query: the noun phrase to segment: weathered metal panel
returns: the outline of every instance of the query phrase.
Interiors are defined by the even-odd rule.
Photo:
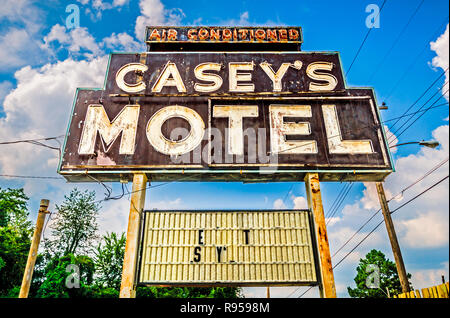
[[[151,285],[197,285],[206,286],[211,284],[218,285],[262,286],[273,285],[314,285],[318,283],[312,233],[308,211],[292,210],[288,211],[146,211],[143,240],[140,256],[139,283]]]
[[[102,181],[118,181],[138,172],[146,173],[152,181],[172,180],[187,181],[242,181],[253,182],[301,180],[307,171],[317,171],[322,181],[380,181],[393,170],[372,89],[345,89],[338,54],[316,53],[179,53],[112,54],[104,89],[100,90],[78,89],[59,170],[70,181],[95,181],[90,176]],[[198,65],[213,65],[226,67],[202,74],[210,77],[202,81],[195,74]],[[228,64],[237,65],[238,69],[230,82]],[[131,71],[122,72],[124,65],[131,65]],[[249,66],[248,62],[255,65],[253,72],[246,70]],[[317,72],[317,65],[324,67]]]

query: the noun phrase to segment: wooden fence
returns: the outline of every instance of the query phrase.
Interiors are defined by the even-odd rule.
[[[409,292],[396,295],[392,296],[395,298],[449,298],[449,282],[447,282],[447,283],[436,286],[435,286],[428,288],[423,288],[420,293],[420,291],[418,290],[414,290]]]

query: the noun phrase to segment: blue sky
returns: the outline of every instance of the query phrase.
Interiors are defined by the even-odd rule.
[[[0,17],[0,141],[64,135],[76,87],[101,87],[105,73],[107,54],[113,51],[143,50],[141,28],[147,24],[186,25],[300,25],[303,29],[303,51],[340,51],[344,71],[348,70],[367,32],[366,19],[369,14],[365,9],[370,4],[382,5],[382,1],[232,1],[100,0],[59,1],[3,0]],[[388,120],[402,115],[448,66],[448,2],[437,0],[387,0],[380,14],[380,28],[373,28],[346,78],[348,87],[374,87],[379,103],[386,102],[390,109],[382,111],[383,120]],[[439,283],[441,273],[448,279],[448,180],[393,215],[407,269],[412,275],[416,289]],[[260,184],[222,183],[174,183],[148,191],[146,207],[201,209],[246,209],[282,207],[304,207],[304,183]],[[385,181],[388,198],[410,184],[448,156],[448,104],[429,111],[400,136],[398,143],[421,140],[437,139],[442,145],[436,149],[424,149],[415,145],[398,147],[393,154],[397,171]],[[359,183],[353,187],[328,227],[332,253],[379,207],[372,185]],[[30,144],[0,145],[0,174],[17,175],[56,176],[57,152]],[[61,202],[64,196],[73,186],[95,190],[100,200],[104,192],[100,186],[93,184],[68,184],[59,180],[38,180],[0,177],[0,187],[24,187],[31,199],[29,204],[32,220],[36,217],[37,204],[42,197],[50,198],[52,204]],[[385,228],[381,227],[335,271],[338,296],[347,296],[346,289],[352,282],[357,261],[371,248],[381,249],[393,260]],[[101,231],[125,231],[129,201],[124,200],[105,203],[100,216]],[[401,200],[393,200],[390,206],[394,208],[448,174],[448,162],[432,175],[406,192]],[[436,105],[447,103],[449,98],[436,91],[449,79],[447,71],[411,110],[415,111],[435,93]],[[321,184],[326,213],[344,185],[336,183]],[[66,7],[74,3],[80,8],[80,28],[69,30],[66,26]],[[273,296],[285,297],[294,291],[293,297],[300,295],[303,289],[274,289]],[[265,295],[265,290],[247,289],[248,296]],[[358,242],[359,235],[342,253],[342,255]],[[374,220],[360,235],[367,233],[376,224]],[[120,194],[120,186],[112,185],[115,194]],[[403,29],[419,5],[407,28]],[[305,296],[317,295],[314,290]]]

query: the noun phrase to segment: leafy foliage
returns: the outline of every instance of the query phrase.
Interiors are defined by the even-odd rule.
[[[0,227],[10,226],[19,231],[26,230],[31,232],[31,223],[28,219],[27,202],[29,198],[25,194],[23,189],[10,189],[4,190],[0,188]]]
[[[72,254],[68,254],[60,258],[56,257],[51,260],[46,267],[45,272],[46,279],[39,288],[37,292],[37,297],[48,298],[74,298],[86,296],[89,292],[89,285],[92,285],[95,268],[93,260],[87,256],[76,256]],[[79,269],[79,275],[67,267],[70,265],[76,265]],[[77,287],[76,284],[77,279],[79,284]],[[68,285],[68,282],[74,286]]]
[[[120,239],[115,232],[104,235],[103,239],[104,245],[100,242],[96,249],[94,258],[95,262],[96,270],[98,276],[96,280],[99,285],[118,290],[120,287],[123,261],[126,241],[125,233],[121,234]]]
[[[91,250],[94,241],[97,237],[96,233],[98,228],[96,220],[97,215],[100,208],[97,202],[95,204],[95,191],[89,192],[88,191],[80,192],[76,187],[68,195],[64,196],[65,200],[61,205],[56,205],[57,212],[56,220],[52,227],[52,233],[53,239],[46,241],[46,251],[51,255],[62,256],[70,254],[88,254]]]
[[[0,188],[0,295],[6,296],[10,289],[21,283],[31,241],[30,237],[32,230],[31,223],[28,219],[27,204],[28,197],[24,193],[23,189],[10,189],[4,190]]]
[[[97,238],[97,225],[96,220],[100,206],[95,203],[95,192],[80,192],[75,187],[65,198],[61,205],[56,205],[57,213],[55,222],[52,226],[52,238],[44,241],[45,253],[37,256],[29,297],[56,298],[117,298],[119,294],[126,239],[125,234],[107,233],[99,244],[93,249],[94,243]],[[0,297],[18,297],[20,286],[31,242],[30,237],[32,230],[31,223],[28,219],[26,204],[27,198],[22,189],[12,189],[0,190]],[[137,292],[137,297],[142,298],[233,298],[241,296],[239,288],[182,288],[138,287]],[[80,271],[73,271],[73,266]]]
[[[19,231],[13,227],[9,226],[0,227],[0,295],[4,295],[7,294],[8,290],[21,283],[26,262],[31,242],[28,233],[25,231]]]
[[[380,251],[373,249],[368,253],[364,259],[360,259],[360,262],[357,268],[357,274],[354,280],[356,284],[356,288],[353,289],[349,287],[347,289],[350,296],[356,298],[387,298],[387,288],[391,295],[401,293],[402,289],[397,271],[396,264],[390,260]],[[373,275],[373,271],[367,266],[371,264],[378,266],[379,270],[379,288],[367,288],[367,281],[372,279],[368,275]],[[412,276],[408,273],[408,279]]]

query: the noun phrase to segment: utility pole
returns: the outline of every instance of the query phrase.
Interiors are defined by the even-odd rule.
[[[25,269],[21,287],[19,295],[19,298],[27,298],[28,296],[30,286],[34,269],[36,259],[39,245],[44,224],[46,216],[49,212],[48,213],[49,200],[43,199],[40,202],[40,206],[33,236]]]
[[[137,256],[139,241],[139,233],[141,222],[141,215],[144,207],[147,181],[147,176],[143,173],[138,173],[133,175],[133,184],[127,233],[124,259],[121,284],[119,298],[135,298],[136,294],[136,278]]]
[[[335,284],[328,239],[321,193],[318,173],[307,173],[304,180],[305,182],[308,204],[309,208],[312,212],[314,220],[316,238],[320,261],[320,291],[321,297],[328,298],[336,298],[336,293]]]
[[[376,182],[376,186],[379,199],[385,223],[394,257],[403,293],[410,292],[410,287],[407,275],[400,248],[389,208],[385,195],[384,187],[382,182]]]

